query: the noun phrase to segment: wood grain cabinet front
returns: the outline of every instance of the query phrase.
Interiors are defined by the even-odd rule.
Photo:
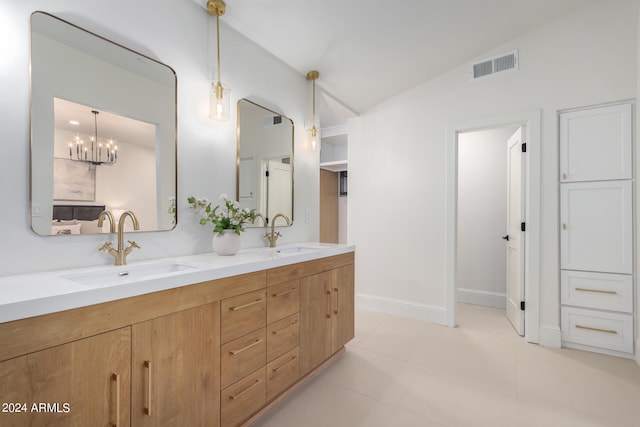
[[[266,366],[266,351],[267,345],[265,328],[260,329],[223,345],[221,352],[221,387],[224,388],[237,381],[256,369]]]
[[[125,427],[130,425],[130,383],[131,327],[121,329],[82,339],[5,361],[0,363],[0,398],[3,406],[0,410],[0,425],[4,427],[41,426],[79,427],[90,426],[112,426]]]
[[[260,290],[223,300],[221,307],[221,342],[225,343],[254,331],[259,328],[266,326],[266,290]]]
[[[266,399],[266,383],[265,368],[264,366],[221,391],[221,424],[225,427],[231,427],[239,425],[248,418],[264,406]]]
[[[132,325],[132,425],[137,426],[219,426],[219,420],[219,333],[219,303],[217,302]]]
[[[299,345],[299,313],[296,313],[288,317],[270,324],[267,328],[267,362],[269,362],[288,351],[291,350]]]
[[[299,379],[299,346],[284,354],[271,362],[267,366],[267,401],[272,400],[293,385]]]

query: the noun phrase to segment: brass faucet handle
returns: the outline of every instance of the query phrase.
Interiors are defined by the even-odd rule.
[[[136,248],[140,249],[141,248],[135,241],[129,240],[128,239],[128,243],[129,243],[131,248]]]
[[[111,249],[112,242],[108,241],[107,240],[99,249],[99,251],[107,251]]]

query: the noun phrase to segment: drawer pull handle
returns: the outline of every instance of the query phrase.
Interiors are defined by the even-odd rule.
[[[272,334],[275,335],[284,331],[294,326],[298,323],[298,322],[297,318],[296,320],[293,320],[290,324],[285,327],[281,329],[272,331]]]
[[[254,342],[240,349],[230,351],[229,353],[232,355],[236,355],[249,349],[263,342],[264,341],[261,337],[260,339],[258,339]]]
[[[293,355],[295,356],[290,357],[292,358],[286,362],[282,365],[278,367],[272,369],[273,372],[277,372],[282,369],[289,364],[295,360],[296,360],[297,356]]]
[[[121,410],[120,409],[120,375],[113,372],[112,377],[113,381],[115,381],[116,391],[116,421],[113,425],[113,427],[118,427],[120,424],[120,414]]]
[[[292,288],[281,292],[272,294],[273,297],[278,297],[295,292],[296,290],[297,292],[297,288]]]
[[[575,290],[580,291],[598,293],[615,295],[618,293],[616,291],[606,290],[591,289],[585,288],[580,288],[576,287]]]
[[[233,311],[237,311],[251,306],[259,303],[262,302],[262,298],[260,298],[256,300],[249,303],[238,306],[230,307],[230,310]]]
[[[152,380],[151,361],[144,361],[144,365],[148,372],[147,393],[147,405],[144,409],[144,413],[149,416],[151,415],[151,408]]]
[[[612,334],[617,334],[618,332],[614,330],[608,330],[604,329],[596,328],[580,325],[576,325],[576,328],[594,331],[607,333]]]
[[[229,396],[229,399],[234,400],[238,398],[242,395],[250,390],[262,381],[260,379],[256,379],[255,382],[248,387],[244,390],[237,393]]]
[[[562,174],[562,179],[565,180],[567,179],[567,174],[565,173]]]

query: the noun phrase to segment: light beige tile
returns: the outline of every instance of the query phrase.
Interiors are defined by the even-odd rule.
[[[399,359],[371,352],[362,348],[356,347],[346,352],[322,373],[322,379],[385,403],[394,404],[398,402],[407,389],[407,385],[401,381],[402,377],[398,375],[402,370],[405,362]]]
[[[313,427],[317,426],[346,427],[476,426],[535,427],[640,427],[640,367],[633,361],[576,350],[556,349],[530,344],[516,334],[501,310],[467,305],[458,305],[459,327],[449,328],[373,312],[356,312],[356,340],[348,345],[345,354],[256,424],[261,427]]]

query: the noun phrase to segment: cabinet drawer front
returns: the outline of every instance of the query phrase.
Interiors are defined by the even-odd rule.
[[[267,293],[267,325],[282,319],[299,311],[300,302],[299,291],[299,280],[288,282],[268,288]]]
[[[266,338],[265,329],[263,328],[223,345],[221,352],[221,387],[223,388],[233,383],[241,378],[266,364]]]
[[[633,353],[633,316],[629,315],[568,307],[562,307],[562,337],[563,341],[607,349],[622,352]]]
[[[259,410],[266,403],[266,381],[265,368],[262,367],[241,380],[226,388],[221,393],[221,425],[225,427],[237,426]]]
[[[262,290],[223,300],[221,307],[221,342],[225,343],[263,327],[266,326],[266,291]]]
[[[632,275],[628,275],[573,271],[561,271],[562,304],[584,307],[632,313],[633,307]]]
[[[297,381],[299,376],[299,349],[297,346],[296,348],[276,359],[267,365],[267,401],[269,401],[276,397]]]
[[[297,313],[293,315],[272,324],[267,327],[267,361],[270,361],[290,350],[299,346],[299,314]]]

